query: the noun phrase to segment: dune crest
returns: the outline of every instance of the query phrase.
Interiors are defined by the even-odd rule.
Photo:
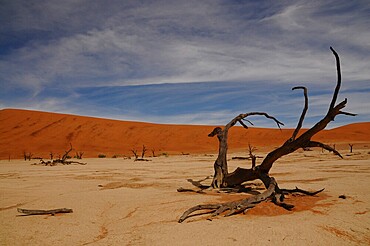
[[[178,154],[185,153],[212,153],[217,152],[217,140],[207,137],[208,133],[212,131],[215,126],[157,124],[114,120],[72,115],[14,109],[2,109],[0,113],[0,159],[6,159],[10,157],[14,159],[22,158],[24,151],[33,153],[34,157],[48,158],[50,151],[56,156],[69,148],[71,142],[75,150],[84,152],[84,157],[96,157],[100,154],[104,154],[108,157],[115,155],[123,155],[132,156],[131,149],[136,149],[140,152],[143,144],[148,150],[146,155],[150,155],[153,148],[156,155],[164,153]],[[230,151],[247,149],[248,143],[259,148],[270,149],[283,143],[292,134],[292,129],[275,129],[253,128],[246,130],[241,127],[234,127],[230,132],[229,145]],[[315,139],[330,144],[335,144],[340,148],[347,148],[348,143],[365,145],[370,142],[370,122],[356,123],[320,132]]]

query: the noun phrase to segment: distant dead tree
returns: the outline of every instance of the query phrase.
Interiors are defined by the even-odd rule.
[[[31,152],[27,153],[26,152],[25,150],[23,153],[24,160],[27,161],[28,160],[29,162],[32,158],[33,154]]]
[[[350,149],[350,153],[354,152],[353,151],[353,148],[354,144],[349,144]]]
[[[54,157],[53,152],[50,151],[49,156],[50,154],[50,159],[53,160],[53,155]]]
[[[79,151],[78,153],[76,150],[76,159],[82,159],[82,157],[84,153],[84,152]]]
[[[343,158],[335,148],[320,142],[311,140],[311,138],[324,129],[338,115],[342,115],[355,116],[355,114],[346,112],[341,110],[346,106],[347,98],[336,105],[337,98],[341,85],[341,73],[339,56],[331,46],[330,48],[335,57],[337,72],[337,83],[326,115],[312,127],[299,135],[308,107],[308,101],[307,88],[302,86],[292,88],[292,90],[303,89],[304,103],[304,107],[297,125],[291,137],[284,142],[281,146],[268,153],[259,166],[252,163],[252,168],[248,169],[239,167],[229,174],[227,162],[228,138],[228,133],[231,127],[238,123],[245,128],[248,128],[244,122],[250,122],[247,117],[256,115],[263,116],[274,121],[279,128],[283,123],[268,114],[264,112],[252,112],[238,115],[227,124],[224,128],[217,127],[207,136],[212,137],[217,136],[219,144],[219,153],[214,165],[214,174],[212,182],[210,186],[201,185],[200,182],[191,182],[203,191],[202,187],[211,187],[221,189],[233,189],[236,187],[243,187],[242,183],[253,180],[260,179],[266,188],[265,192],[240,200],[231,202],[199,205],[190,208],[182,214],[177,222],[182,222],[189,217],[203,214],[212,213],[211,217],[226,213],[225,216],[241,213],[248,209],[253,207],[262,201],[269,199],[275,204],[284,208],[290,210],[295,206],[284,203],[284,195],[296,192],[308,195],[314,195],[322,191],[310,192],[296,188],[292,190],[284,189],[280,189],[275,179],[269,175],[269,172],[275,162],[281,157],[292,153],[301,148],[307,148],[320,147],[329,151],[342,158]],[[202,212],[194,215],[193,213],[202,209]]]
[[[155,153],[155,149],[153,147],[151,150],[152,154],[152,157],[156,157]]]
[[[147,150],[147,149],[144,144],[142,147],[142,151],[140,159],[139,156],[137,152],[138,152],[137,149],[131,149],[131,151],[134,155],[135,157],[134,161],[151,161],[149,160],[144,158],[145,154]]]
[[[131,149],[131,151],[134,155],[136,161],[138,158],[137,150],[135,149]]]
[[[147,150],[147,147],[146,149],[145,145],[142,146],[142,151],[141,158],[143,159]]]
[[[256,160],[257,156],[252,153],[256,150],[256,148],[252,146],[249,144],[248,143],[249,156],[251,159],[252,165],[252,169],[254,169],[256,164]]]
[[[61,158],[59,154],[59,156],[58,159],[53,159],[49,161],[45,161],[42,159],[40,159],[40,164],[48,166],[54,166],[58,164],[68,165],[71,164],[75,163],[76,164],[86,165],[88,163],[83,163],[75,161],[67,161],[68,158],[70,158],[69,154],[73,149],[71,142],[70,144],[70,149],[66,150],[64,155]],[[50,157],[53,157],[52,152],[50,152]]]

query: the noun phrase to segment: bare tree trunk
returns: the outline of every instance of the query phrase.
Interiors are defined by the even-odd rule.
[[[349,144],[350,149],[350,153],[354,152],[353,151],[353,148],[354,144]]]
[[[147,150],[145,146],[146,145],[143,145],[142,150],[141,158],[143,159]]]
[[[253,125],[250,121],[245,119],[246,117],[254,115],[261,115],[266,117],[275,121],[279,128],[284,124],[273,117],[263,112],[249,112],[251,113],[241,114],[237,116],[226,125],[223,129],[219,127],[214,128],[214,130],[207,136],[212,137],[216,135],[219,141],[219,153],[217,158],[214,164],[214,168],[215,174],[212,183],[212,187],[215,188],[227,187],[229,184],[225,182],[228,175],[227,157],[228,143],[227,145],[228,137],[228,133],[229,129],[237,123],[240,123],[244,128],[248,128],[243,121],[246,121]]]

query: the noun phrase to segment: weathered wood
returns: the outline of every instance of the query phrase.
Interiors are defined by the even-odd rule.
[[[70,149],[66,151],[65,152],[65,153],[62,157],[61,162],[64,163],[68,157],[68,155],[73,149],[71,142],[70,144]]]
[[[297,187],[294,189],[282,189],[280,190],[284,193],[301,193],[309,196],[313,196],[325,190],[324,189],[324,188],[317,191],[314,191],[312,192],[301,189]]]
[[[271,178],[270,184],[267,190],[260,194],[256,195],[237,201],[223,203],[217,204],[212,204],[198,205],[191,208],[184,212],[182,216],[179,218],[178,222],[180,223],[193,215],[190,215],[196,211],[203,210],[209,210],[202,214],[212,213],[211,217],[217,216],[227,211],[230,211],[224,216],[229,216],[233,214],[240,213],[244,211],[249,208],[253,207],[260,202],[265,200],[271,196],[274,192],[276,184],[275,178]]]
[[[212,183],[212,187],[216,188],[227,187],[227,184],[223,181],[228,174],[227,156],[228,146],[227,142],[228,140],[228,133],[229,129],[237,123],[239,123],[247,129],[246,125],[242,121],[249,116],[259,115],[260,116],[264,116],[269,119],[272,119],[277,125],[280,129],[280,125],[285,125],[275,118],[264,112],[251,112],[249,113],[241,114],[237,116],[228,123],[223,130],[221,127],[217,127],[207,136],[212,137],[217,136],[219,143],[219,153],[217,158],[214,164],[214,172],[215,170],[214,177]]]
[[[63,208],[48,210],[35,210],[25,209],[17,208],[17,210],[20,214],[21,213],[28,215],[42,215],[49,214],[54,215],[60,213],[73,213],[73,210],[68,208]]]
[[[250,156],[252,159],[252,169],[238,168],[231,173],[228,172],[227,159],[227,150],[228,130],[238,122],[245,128],[249,128],[242,121],[249,121],[244,118],[253,115],[262,115],[275,121],[279,128],[282,123],[273,117],[263,112],[254,112],[238,115],[227,124],[224,128],[217,127],[207,136],[212,137],[217,135],[219,142],[219,153],[214,165],[214,175],[212,183],[212,188],[218,188],[235,187],[239,186],[244,182],[259,179],[262,181],[267,189],[264,193],[245,200],[220,204],[214,204],[200,205],[190,208],[179,218],[179,223],[190,217],[193,212],[200,210],[213,210],[206,213],[213,213],[213,217],[229,210],[231,211],[226,215],[230,215],[240,212],[255,205],[255,201],[262,199],[266,199],[271,196],[274,203],[286,209],[290,210],[295,206],[284,203],[284,194],[298,192],[307,195],[314,195],[324,190],[312,192],[305,191],[297,188],[293,190],[281,189],[278,186],[274,178],[269,176],[269,172],[276,160],[301,148],[318,147],[331,151],[335,154],[342,158],[339,152],[330,146],[310,139],[326,127],[337,115],[341,114],[351,116],[355,116],[356,114],[341,111],[346,106],[347,98],[336,105],[336,102],[341,85],[341,77],[340,60],[336,51],[331,46],[330,48],[335,57],[337,72],[337,82],[327,114],[318,122],[315,125],[298,136],[302,126],[308,107],[308,101],[307,88],[302,86],[294,87],[293,90],[299,89],[303,89],[304,93],[304,107],[297,125],[291,137],[278,148],[268,153],[260,165],[256,165],[251,149]]]
[[[296,137],[298,133],[302,126],[306,113],[308,109],[308,101],[307,88],[303,86],[296,86],[298,87],[293,87],[292,90],[301,89],[303,89],[304,93],[305,102],[304,103],[304,108],[301,114],[299,121],[295,130],[293,133],[292,137],[287,141],[291,141],[295,140]]]
[[[335,106],[336,100],[340,89],[341,83],[341,77],[340,62],[339,57],[335,50],[331,46],[330,48],[334,55],[336,60],[337,72],[337,82],[336,86],[327,114],[317,123],[312,127],[306,131],[296,139],[295,138],[290,141],[285,142],[282,146],[269,153],[263,161],[260,166],[260,172],[268,173],[272,166],[274,162],[278,159],[283,156],[291,153],[295,151],[300,148],[309,147],[324,147],[329,150],[325,145],[321,144],[312,144],[314,143],[311,138],[326,127],[337,115],[341,113],[341,109],[345,107],[348,99],[346,99]],[[304,115],[306,113],[302,113],[303,119],[301,116],[300,123],[303,121]],[[348,113],[347,115],[353,116],[356,114]],[[340,156],[339,152],[333,152],[335,153]],[[298,124],[297,129],[302,124]],[[307,110],[305,106],[304,112]],[[307,101],[307,99],[304,100]]]

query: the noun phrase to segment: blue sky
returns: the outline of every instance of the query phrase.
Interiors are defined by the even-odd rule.
[[[336,81],[335,59],[328,47],[333,46],[341,57],[343,82],[339,100],[348,99],[346,111],[360,114],[356,117],[338,116],[330,127],[351,123],[370,120],[370,1],[286,1],[176,0],[112,0],[108,1],[88,0],[1,0],[0,8],[0,108],[20,108],[119,119],[163,123],[186,124],[224,124],[238,114],[254,111],[264,111],[284,122],[287,127],[294,127],[301,113],[303,100],[301,91],[291,91],[292,87],[302,85],[308,87],[310,106],[304,125],[308,127],[315,123],[327,110]],[[260,117],[251,119],[257,127],[275,127],[274,123]]]

